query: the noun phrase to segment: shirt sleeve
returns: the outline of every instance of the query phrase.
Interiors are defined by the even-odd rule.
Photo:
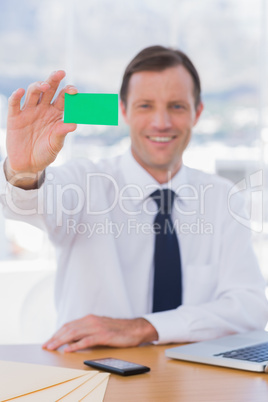
[[[31,224],[41,229],[45,230],[45,224],[43,216],[41,212],[42,210],[42,206],[40,203],[43,197],[39,197],[42,192],[42,187],[38,190],[24,190],[15,186],[11,185],[6,179],[4,171],[4,162],[1,162],[0,167],[0,201],[2,205],[4,214],[6,218],[10,219],[23,221]]]
[[[85,204],[87,172],[93,174],[95,171],[95,165],[86,160],[82,159],[78,161],[74,160],[59,167],[48,167],[45,172],[45,179],[39,189],[33,190],[24,190],[14,186],[7,182],[4,171],[3,163],[0,164],[0,203],[2,204],[4,216],[9,219],[23,221],[46,231],[51,241],[56,245],[60,245],[64,243],[65,247],[71,243],[74,235],[72,231],[68,231],[68,224],[71,219],[81,223],[81,217],[83,213]],[[97,196],[93,199],[98,202]]]
[[[167,343],[200,341],[219,337],[233,333],[243,332],[258,329],[264,329],[268,319],[268,304],[265,295],[265,282],[261,274],[252,246],[250,229],[241,223],[241,219],[235,219],[233,214],[218,210],[218,214],[222,212],[223,218],[219,229],[222,233],[220,238],[221,244],[217,270],[218,275],[216,288],[211,293],[211,301],[198,303],[198,288],[193,283],[193,292],[195,292],[195,302],[184,304],[173,310],[148,314],[142,316],[156,328],[159,337],[157,343],[162,344]],[[244,203],[243,198],[239,196],[234,198],[233,210],[240,211],[239,216],[243,215]],[[210,285],[212,274],[208,271],[205,278],[202,278],[202,284]]]

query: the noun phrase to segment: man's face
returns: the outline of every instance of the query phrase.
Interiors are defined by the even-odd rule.
[[[139,164],[143,167],[154,177],[160,182],[166,181],[168,171],[172,176],[180,169],[182,161],[182,155],[190,140],[192,128],[196,123],[203,109],[202,103],[195,109],[195,101],[193,93],[193,81],[191,76],[183,66],[176,66],[164,70],[160,72],[146,71],[135,73],[131,76],[129,83],[127,102],[127,107],[121,101],[121,110],[126,122],[130,127],[131,145],[132,154]]]

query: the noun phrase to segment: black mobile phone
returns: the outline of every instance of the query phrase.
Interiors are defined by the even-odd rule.
[[[88,360],[84,361],[84,365],[85,364],[94,368],[95,368],[106,371],[124,376],[128,376],[138,374],[144,373],[150,371],[150,368],[145,366],[130,362],[118,359],[112,358],[101,358],[103,359]]]

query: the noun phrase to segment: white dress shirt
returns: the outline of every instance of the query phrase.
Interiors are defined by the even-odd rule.
[[[230,333],[265,327],[268,317],[268,309],[265,294],[265,284],[259,270],[257,261],[252,249],[250,230],[235,219],[243,214],[243,200],[238,193],[227,199],[232,184],[224,179],[183,166],[177,174],[164,186],[173,189],[176,193],[172,215],[173,223],[179,239],[182,265],[183,304],[176,309],[152,314],[154,234],[152,225],[158,208],[149,195],[161,186],[139,165],[129,151],[122,156],[94,163],[88,160],[74,160],[61,167],[47,167],[45,181],[39,190],[23,190],[6,183],[2,167],[0,175],[1,200],[6,218],[23,220],[47,231],[52,242],[56,246],[58,265],[55,290],[58,315],[58,326],[91,313],[116,318],[127,318],[144,317],[157,329],[160,343],[195,341],[217,337]]]

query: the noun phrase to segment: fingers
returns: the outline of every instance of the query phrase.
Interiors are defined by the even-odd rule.
[[[52,72],[45,82],[37,82],[30,85],[27,91],[25,101],[23,108],[29,107],[33,107],[41,103],[45,105],[49,105],[53,98],[57,90],[60,83],[65,76],[65,72],[62,70]]]
[[[75,340],[73,332],[69,329],[70,325],[71,324],[66,324],[58,330],[43,346],[44,349],[53,350],[55,350],[59,348],[59,347]]]
[[[53,106],[57,108],[58,110],[63,111],[64,111],[64,107],[65,97],[64,99],[65,93],[67,93],[71,95],[75,94],[78,92],[76,88],[74,86],[70,85],[69,85],[60,91],[60,92],[58,96],[53,103]]]
[[[20,103],[23,96],[25,92],[25,90],[21,88],[20,88],[13,92],[9,99],[8,104],[9,104],[8,111],[10,117],[12,117],[16,115],[20,112]]]
[[[60,83],[65,76],[65,71],[61,70],[59,70],[50,74],[49,78],[46,81],[49,85],[50,86],[48,90],[44,93],[40,99],[40,103],[47,104],[47,105],[50,104],[58,88]]]
[[[101,317],[93,315],[89,315],[82,318],[68,323],[58,330],[53,337],[46,342],[42,347],[49,350],[55,350],[64,345],[69,345],[63,350],[66,352],[71,352],[99,345],[122,347],[135,346],[141,343],[139,339],[135,339],[141,335],[135,334],[136,320],[130,320],[114,319],[106,317]]]
[[[96,346],[97,346],[97,344],[93,339],[93,337],[86,337],[76,342],[72,343],[65,348],[64,347],[64,352],[69,353],[69,352],[73,352],[91,347]]]
[[[49,89],[49,84],[46,82],[38,82],[31,84],[28,88],[25,100],[23,107],[24,110],[27,107],[35,107],[39,102],[40,98],[43,93]]]
[[[60,332],[62,329],[59,331],[42,346],[45,349],[51,350],[55,350],[71,341],[72,337],[66,333],[60,333]]]
[[[64,344],[68,344],[68,346],[64,348],[64,352],[69,353],[69,352],[73,352],[91,347],[96,346],[99,344],[97,340],[96,336],[88,336],[80,339],[81,340],[67,342],[61,341],[65,343],[63,343],[59,344],[59,340],[55,341],[52,341],[53,338],[45,343],[42,347],[45,349],[50,350],[55,350],[64,345]]]
[[[64,325],[45,343],[43,344],[43,348],[50,350],[55,350],[64,345],[81,339],[83,335],[83,326],[81,330],[80,321],[81,320],[75,320]]]
[[[60,83],[65,76],[65,73],[62,69],[51,74],[47,80],[43,82],[36,82],[30,85],[26,93],[24,105],[23,105],[22,109],[34,107],[39,104],[48,105],[50,104],[58,88]],[[23,89],[19,89],[10,96],[9,101],[9,111],[10,115],[15,115],[19,113],[20,109],[20,103],[23,96],[25,92]],[[53,103],[53,106],[59,110],[59,111],[63,112],[64,108],[64,93],[75,94],[79,91],[72,85],[68,85],[63,89],[60,92],[58,96]]]
[[[85,338],[91,337],[95,330],[90,323],[91,319],[91,316],[87,316],[80,319],[67,323],[60,328],[47,342],[43,344],[43,348],[50,350],[55,350],[62,346],[66,344],[70,344],[74,342],[76,343],[81,342]],[[78,347],[79,349],[79,344]]]

